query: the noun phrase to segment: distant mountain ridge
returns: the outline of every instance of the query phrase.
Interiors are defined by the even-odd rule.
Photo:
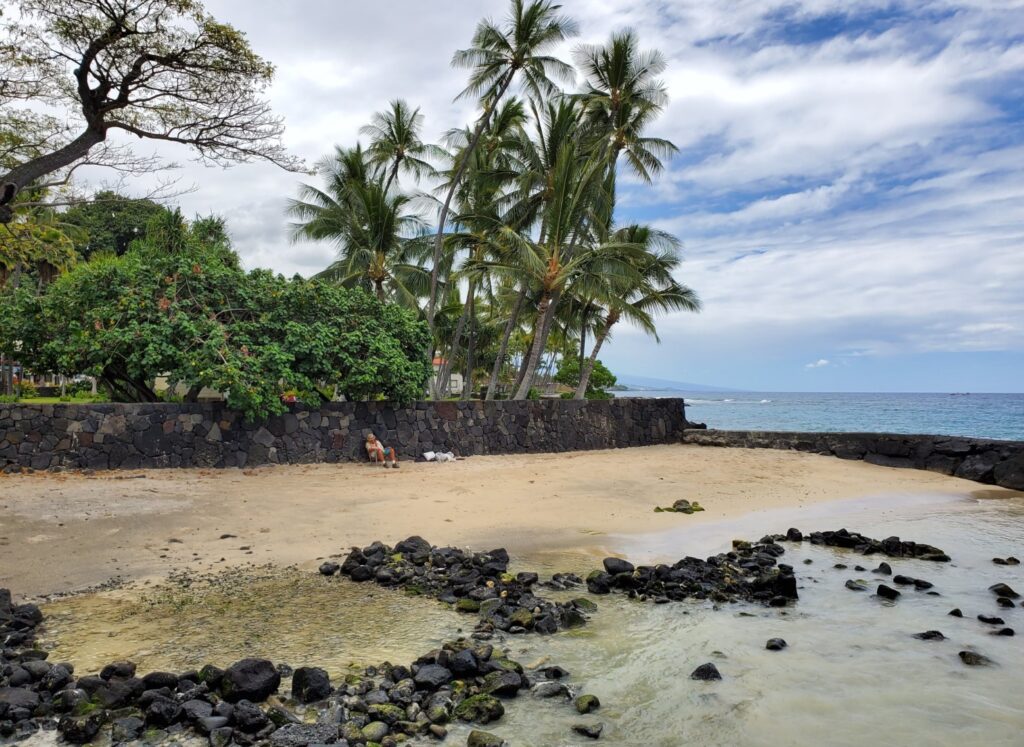
[[[628,374],[617,375],[619,385],[635,389],[647,389],[670,390],[685,392],[734,392],[739,390],[729,388],[692,383]]]

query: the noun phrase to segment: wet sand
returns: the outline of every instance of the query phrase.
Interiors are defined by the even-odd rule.
[[[207,571],[253,563],[316,565],[319,560],[378,539],[391,543],[415,533],[435,543],[486,549],[502,545],[515,555],[542,550],[600,551],[603,536],[651,532],[745,516],[753,511],[810,506],[836,500],[884,494],[972,494],[984,489],[975,483],[921,471],[893,469],[801,453],[676,445],[636,449],[537,455],[476,457],[450,464],[405,463],[398,471],[358,464],[285,466],[243,470],[156,470],[124,473],[0,476],[0,584],[21,596],[37,596],[81,589],[117,576],[130,580],[163,576],[175,570]],[[692,516],[652,511],[682,498],[699,501],[707,511]]]

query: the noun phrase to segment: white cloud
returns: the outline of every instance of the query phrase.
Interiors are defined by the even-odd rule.
[[[826,367],[830,365],[830,361],[826,359],[820,359],[816,361],[805,365],[805,368],[809,369],[813,369]]]

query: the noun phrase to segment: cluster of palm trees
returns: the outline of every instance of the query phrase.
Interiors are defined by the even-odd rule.
[[[559,356],[580,356],[580,381],[574,396],[584,398],[599,353],[619,322],[630,322],[656,337],[655,316],[672,310],[699,311],[698,295],[673,277],[681,259],[678,239],[648,225],[620,225],[615,221],[616,185],[620,164],[649,183],[677,149],[672,143],[646,134],[668,99],[659,76],[666,64],[660,52],[642,50],[634,31],[616,32],[605,45],[579,45],[574,52],[575,67],[551,55],[577,28],[550,0],[512,0],[509,16],[504,22],[480,21],[469,48],[455,53],[452,64],[470,69],[469,83],[460,96],[478,99],[480,114],[473,125],[448,132],[440,146],[422,141],[423,115],[403,101],[394,101],[361,132],[370,140],[367,147],[340,148],[317,164],[325,186],[302,185],[299,198],[289,203],[294,238],[329,241],[337,245],[337,260],[319,275],[347,285],[365,287],[387,301],[402,304],[420,313],[429,325],[439,366],[430,394],[446,397],[455,365],[465,372],[465,399],[486,385],[484,397],[525,398]],[[579,74],[584,82],[576,91],[564,92],[559,83],[571,85]]]

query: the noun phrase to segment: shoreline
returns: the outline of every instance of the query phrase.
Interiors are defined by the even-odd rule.
[[[0,583],[20,596],[37,597],[86,589],[118,576],[130,581],[165,577],[176,570],[205,573],[252,563],[307,567],[378,538],[388,543],[417,534],[436,544],[485,549],[502,546],[519,558],[572,552],[597,556],[607,551],[608,539],[705,525],[770,510],[802,508],[873,495],[926,494],[1012,496],[1021,494],[929,472],[901,470],[795,452],[671,445],[617,450],[469,458],[452,464],[403,463],[401,470],[383,470],[366,465],[308,465],[239,470],[159,470],[124,473],[28,475],[0,478]],[[699,501],[707,510],[691,515],[653,512],[679,498]]]

